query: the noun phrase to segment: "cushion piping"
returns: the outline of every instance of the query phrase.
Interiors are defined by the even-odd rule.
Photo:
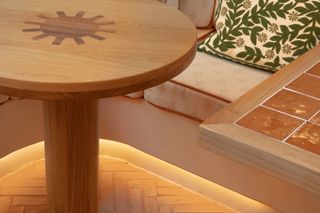
[[[199,122],[203,122],[203,120],[192,116],[185,113],[180,112],[164,107],[151,102],[147,100],[146,101],[147,103],[153,106],[166,111],[182,116],[193,120]]]
[[[178,82],[175,80],[168,80],[171,82],[176,84],[187,88],[201,93],[217,99],[221,101],[223,101],[227,103],[231,103],[233,102],[229,100],[220,96],[211,94],[211,93],[198,89],[192,86],[187,85],[183,83]]]

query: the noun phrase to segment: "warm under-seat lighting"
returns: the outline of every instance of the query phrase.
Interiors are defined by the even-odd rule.
[[[272,209],[254,200],[237,193],[184,170],[157,158],[145,153],[125,144],[113,141],[100,139],[100,156],[106,156],[126,161],[144,170],[145,170],[183,187],[191,191],[196,192],[210,198],[241,212],[252,213],[270,213],[275,211]],[[43,159],[44,157],[44,142],[39,142],[11,153],[0,160],[0,179],[10,174],[18,169]]]

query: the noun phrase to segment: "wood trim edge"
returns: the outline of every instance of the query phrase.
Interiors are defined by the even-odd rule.
[[[254,140],[258,133],[247,131],[240,127],[238,127],[228,124],[206,125],[201,124],[199,130],[199,145],[203,148],[223,156],[241,163],[247,166],[261,171],[291,183],[299,187],[315,194],[320,195],[320,165],[318,164],[320,157],[312,153],[306,151],[302,152],[295,152],[297,148],[280,142],[270,143],[270,139],[262,135],[259,137],[259,141]],[[246,143],[243,142],[246,140],[241,140],[241,137],[254,138]],[[306,160],[312,154],[312,161],[304,162],[300,160]],[[287,146],[285,155],[282,152],[284,146]],[[233,137],[233,133],[236,133],[237,138]],[[281,151],[282,155],[279,154]]]

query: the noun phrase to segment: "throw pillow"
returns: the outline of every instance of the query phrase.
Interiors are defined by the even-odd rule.
[[[199,45],[198,50],[249,65],[264,69],[270,71],[276,71],[292,61],[318,44],[320,40],[320,4],[319,0],[219,0],[218,10],[215,18],[217,32],[212,35]]]

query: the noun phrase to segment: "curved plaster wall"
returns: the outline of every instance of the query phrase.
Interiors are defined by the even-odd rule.
[[[32,144],[39,141],[43,140],[42,127],[42,101],[24,99],[22,100],[14,100],[6,103],[0,106],[0,159],[5,156],[14,151],[22,148]]]

